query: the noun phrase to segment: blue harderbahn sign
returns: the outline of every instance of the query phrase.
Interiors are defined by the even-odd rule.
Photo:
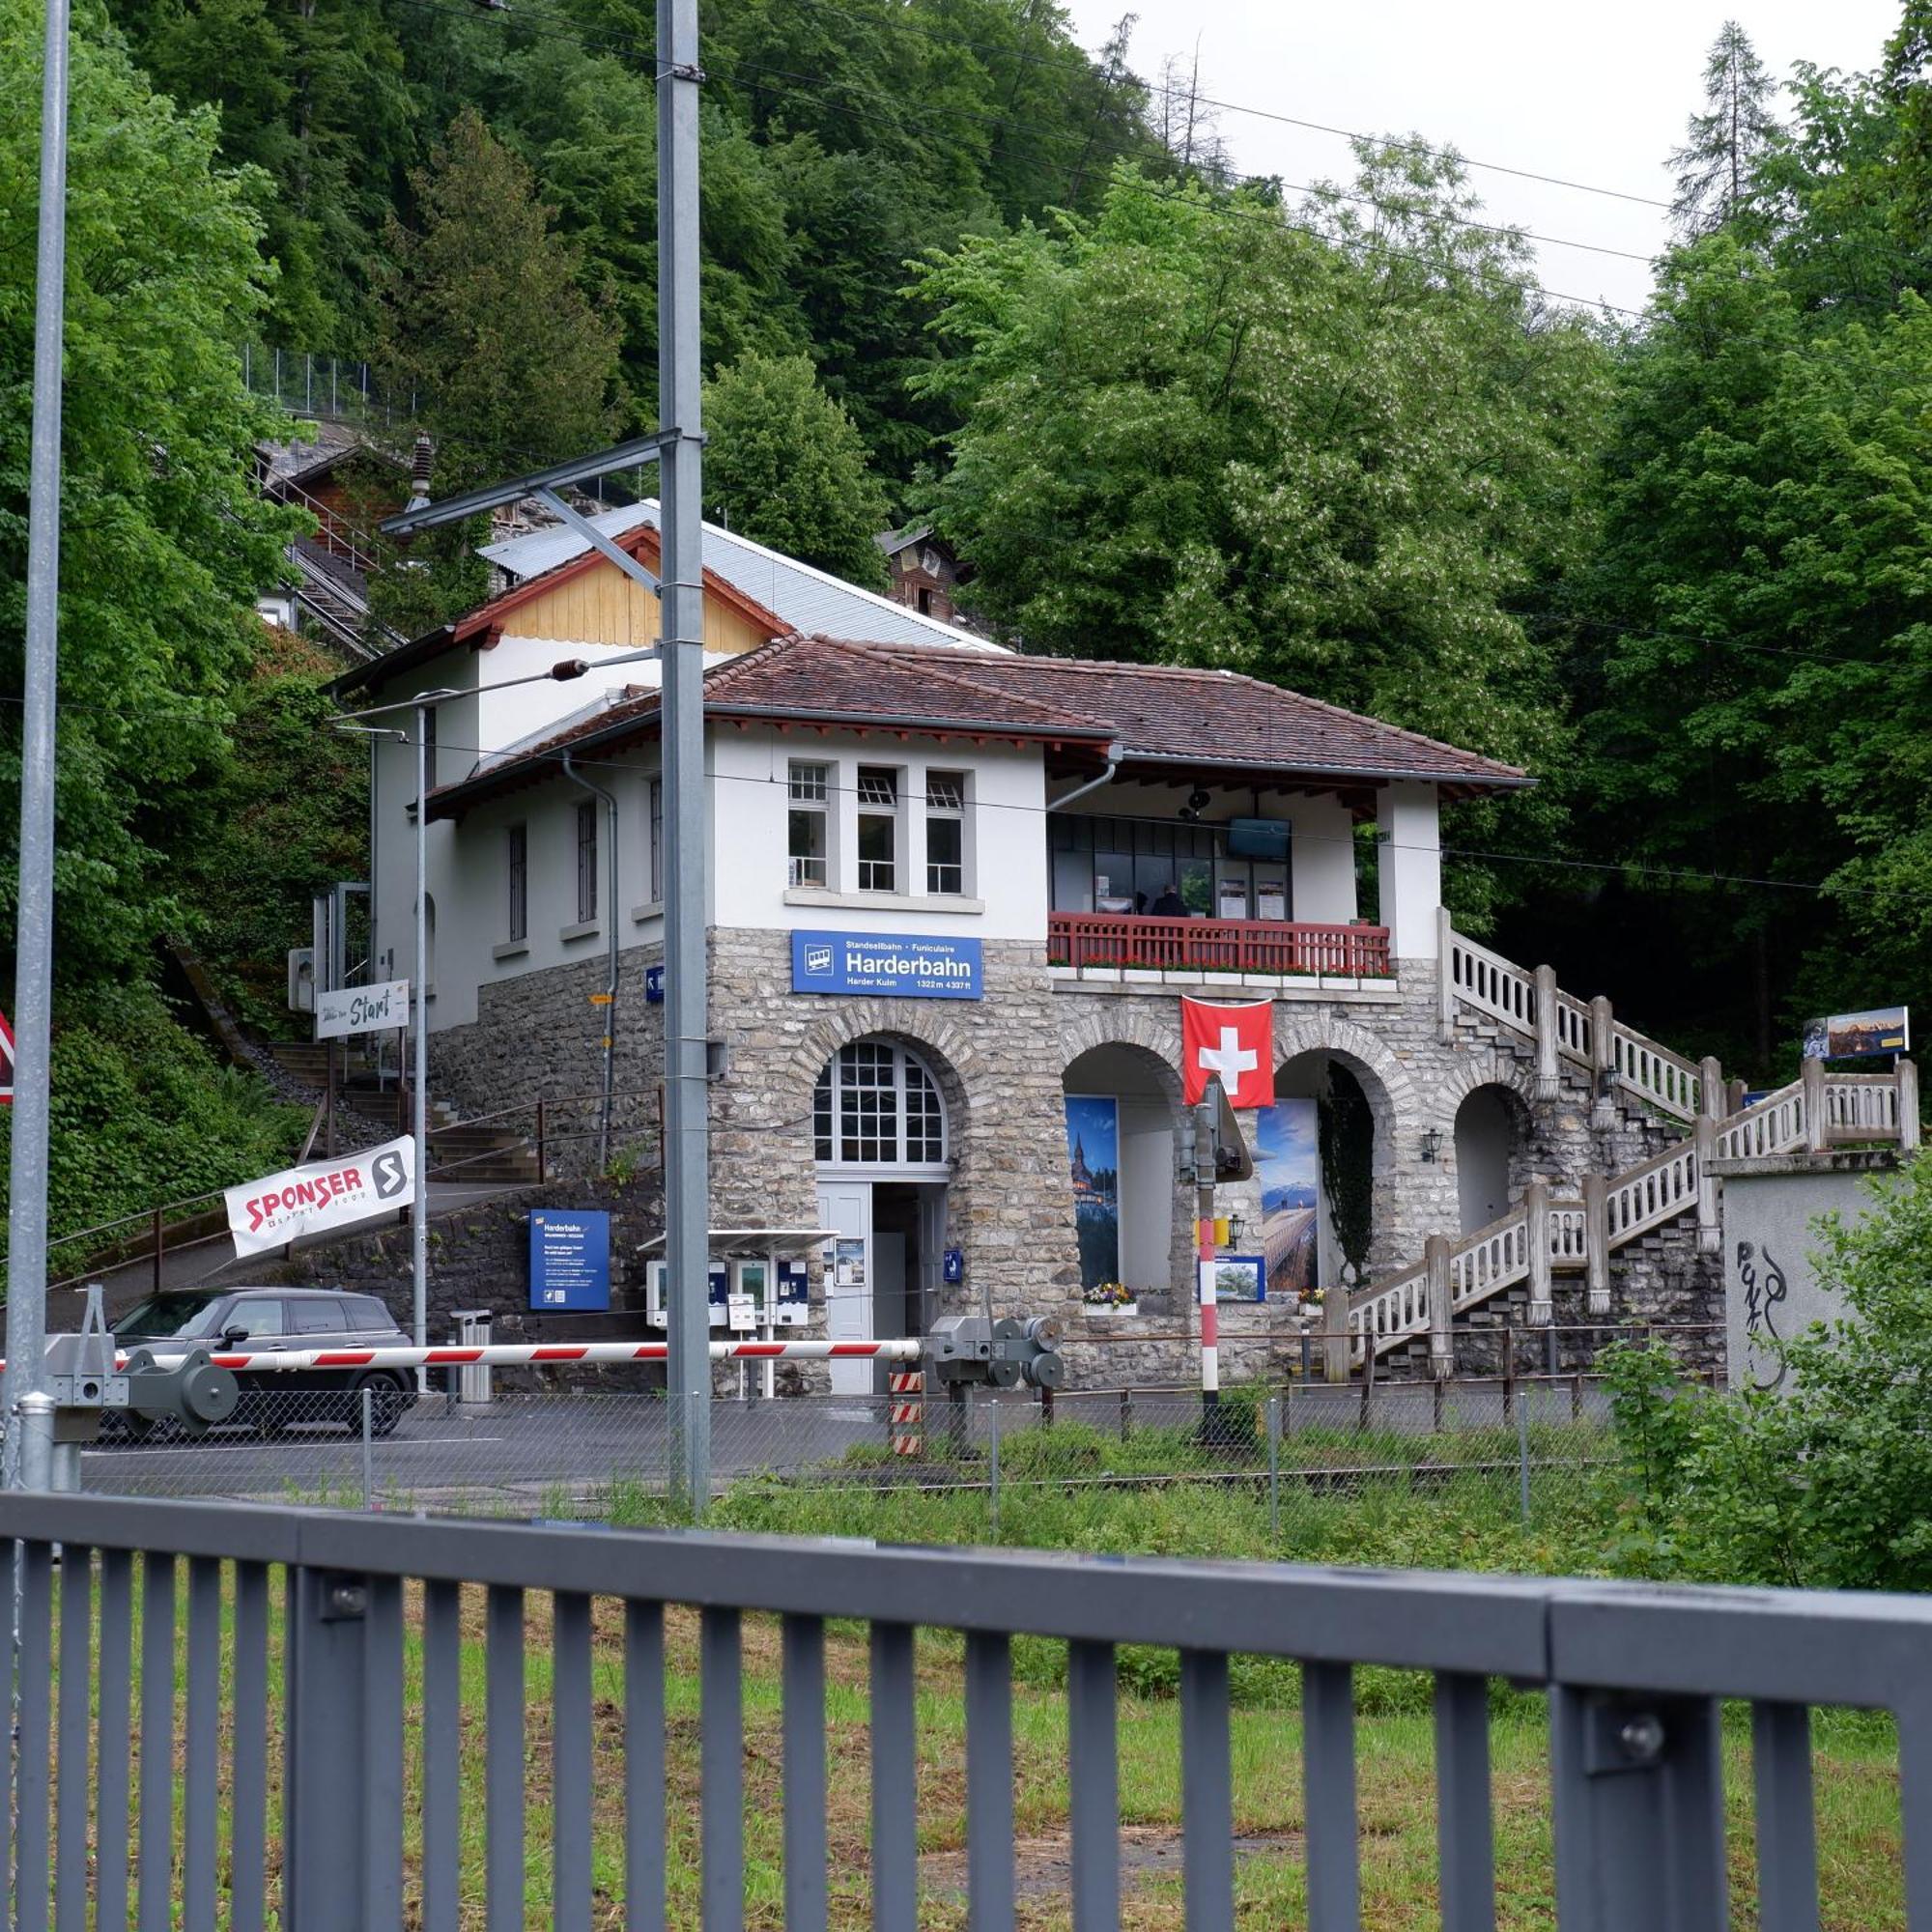
[[[529,1306],[533,1312],[609,1311],[611,1294],[610,1218],[608,1210],[532,1210],[529,1214]]]
[[[921,935],[795,931],[792,935],[792,989],[796,992],[830,994],[882,994],[899,997],[979,1000],[982,997],[981,946],[978,939]]]

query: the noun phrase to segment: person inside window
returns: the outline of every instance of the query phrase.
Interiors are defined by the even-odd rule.
[[[1175,884],[1171,881],[1164,886],[1152,903],[1151,916],[1159,918],[1179,918],[1183,916],[1183,906]]]

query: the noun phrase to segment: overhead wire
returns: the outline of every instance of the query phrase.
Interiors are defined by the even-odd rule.
[[[1428,852],[1448,858],[1611,874],[1642,881],[1654,878],[1678,883],[1713,884],[1793,891],[1842,898],[1895,898],[1915,895],[1859,891],[1825,881],[1802,881],[1668,866],[1639,856],[1594,860],[1377,838],[1378,850]],[[539,747],[510,755],[511,747],[492,751],[438,738],[438,750],[465,752],[479,758],[507,758],[503,771],[520,764],[559,764],[567,751],[578,769],[598,769],[634,776],[654,776],[657,768],[625,756],[585,757],[569,745]],[[1013,801],[976,798],[973,809],[1045,818],[1056,814],[1051,801],[1039,806]],[[717,772],[707,774],[708,781],[789,789],[786,776]],[[1292,834],[1299,841],[1355,846],[1353,836],[1309,832]],[[827,781],[828,793],[858,796],[858,786]],[[389,734],[398,745],[414,746],[406,726]],[[1918,895],[1932,898],[1932,890]]]
[[[1600,244],[1544,236],[1517,226],[1484,221],[1441,210],[1417,211],[1394,201],[1357,195],[1334,186],[1283,185],[1317,197],[1357,201],[1394,216],[1421,213],[1447,225],[1532,244],[1562,245],[1646,263],[1654,258]],[[517,21],[540,18],[557,23],[555,27],[518,26],[513,30],[595,51],[627,52],[655,69],[655,50],[634,36],[575,23],[560,14],[519,12]],[[719,69],[729,75],[760,74],[819,95],[830,91],[894,112],[897,105],[887,94],[840,75],[811,75],[749,58],[720,60]],[[943,119],[963,120],[1025,132],[1032,140],[1068,148],[1087,142],[1083,134],[1043,129],[1013,118],[959,105],[932,105],[923,111]],[[1336,245],[1352,239],[1288,217],[1288,210],[1240,209],[1202,201],[1200,211],[1209,218],[1258,221],[1273,230],[1299,233]],[[1524,279],[1519,287],[1550,300],[1642,320],[1644,312],[1598,297],[1580,296]],[[1383,254],[1443,270],[1469,268],[1449,259],[1395,247],[1375,238],[1356,237],[1376,243]],[[473,19],[473,10],[447,5],[447,0],[398,0],[401,5]],[[1156,198],[1174,202],[1187,197],[1150,186]]]

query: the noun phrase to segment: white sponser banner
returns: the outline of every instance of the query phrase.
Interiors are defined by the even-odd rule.
[[[411,1137],[402,1137],[352,1155],[289,1170],[225,1190],[228,1220],[238,1257],[270,1250],[308,1235],[341,1229],[383,1212],[412,1205],[414,1193],[414,1147]]]

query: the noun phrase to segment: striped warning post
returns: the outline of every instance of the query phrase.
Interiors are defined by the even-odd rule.
[[[923,1453],[923,1372],[895,1370],[888,1376],[892,1400],[890,1415],[892,1453],[897,1456],[918,1456]]]

